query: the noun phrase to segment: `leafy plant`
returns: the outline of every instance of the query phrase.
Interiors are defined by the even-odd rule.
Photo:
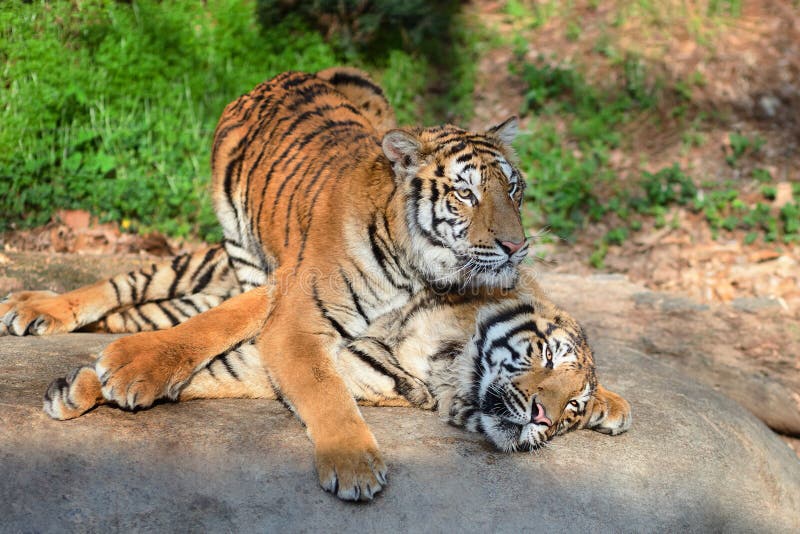
[[[0,83],[5,89],[0,92],[0,201],[0,229],[46,223],[58,208],[87,209],[104,220],[126,221],[126,227],[146,231],[154,228],[172,235],[195,235],[210,240],[220,239],[220,231],[208,196],[210,145],[216,123],[225,105],[263,80],[285,70],[315,71],[344,61],[343,52],[293,14],[261,27],[250,0],[216,0],[207,3],[166,0],[51,2],[37,0],[30,3],[8,2],[0,10]],[[431,66],[419,54],[397,49],[379,61],[353,56],[350,61],[373,69],[383,81],[402,121],[418,122],[417,101],[426,88],[416,83]],[[464,81],[453,98],[457,113],[471,107],[469,74],[458,71]],[[462,63],[475,62],[466,54]]]
[[[748,153],[752,154],[757,152],[762,148],[765,143],[764,139],[758,136],[751,138],[735,132],[729,135],[729,139],[731,152],[726,157],[726,161],[732,168],[736,165],[741,157]]]

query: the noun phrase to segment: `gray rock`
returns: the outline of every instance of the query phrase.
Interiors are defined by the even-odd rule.
[[[673,313],[678,314],[688,312],[705,311],[709,309],[708,305],[698,303],[688,298],[671,294],[646,291],[646,292],[637,293],[633,297],[636,304],[656,308],[665,313]]]
[[[776,299],[765,297],[740,297],[732,301],[731,304],[736,310],[752,313],[756,313],[766,310],[780,311],[781,307],[780,302]]]
[[[706,305],[680,295],[646,290],[642,286],[623,279],[598,281],[594,278],[567,274],[542,273],[538,278],[556,303],[572,313],[586,328],[590,340],[608,338],[657,358],[662,362],[740,403],[776,431],[800,438],[800,402],[793,401],[800,398],[800,334],[797,318],[779,309],[765,309],[752,313],[727,305]]]
[[[759,98],[758,102],[761,111],[764,116],[770,118],[775,117],[778,109],[781,105],[781,101],[773,95],[763,95]]]
[[[227,400],[164,404],[134,414],[103,406],[74,421],[51,421],[41,410],[41,397],[48,381],[87,360],[115,336],[74,334],[47,338],[0,338],[0,530],[14,532],[138,530],[195,531],[304,531],[357,529],[361,531],[609,531],[632,532],[673,531],[797,531],[800,527],[800,463],[789,448],[760,422],[737,404],[625,344],[602,337],[594,340],[601,380],[630,399],[635,414],[632,431],[614,438],[583,430],[555,439],[551,447],[537,454],[504,455],[489,448],[481,437],[448,426],[431,413],[408,409],[373,408],[363,410],[391,466],[389,486],[371,505],[343,504],[319,488],[312,467],[312,451],[301,425],[277,401]]]

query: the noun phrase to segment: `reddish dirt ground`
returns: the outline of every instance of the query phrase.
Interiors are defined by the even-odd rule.
[[[691,87],[690,105],[685,117],[670,116],[675,104],[666,94],[663,102],[627,125],[624,143],[611,158],[614,169],[622,179],[637,177],[642,170],[653,171],[677,163],[692,176],[720,183],[732,183],[743,200],[753,199],[761,185],[749,176],[755,165],[770,170],[779,192],[770,207],[774,215],[791,197],[792,183],[800,182],[800,114],[800,11],[789,1],[743,3],[742,13],[727,25],[693,31],[668,19],[655,26],[642,16],[611,22],[611,17],[619,11],[613,2],[591,7],[591,2],[574,1],[571,15],[556,14],[537,28],[526,28],[504,13],[503,2],[475,1],[469,4],[469,11],[495,33],[506,35],[516,31],[525,36],[529,62],[545,56],[567,64],[578,64],[589,80],[612,85],[621,75],[621,68],[597,49],[598,40],[604,39],[622,55],[633,52],[646,63],[648,75],[673,82],[699,75],[704,82]],[[720,232],[715,240],[702,215],[677,207],[665,219],[674,223],[659,230],[649,220],[621,246],[610,246],[603,271],[624,274],[649,288],[682,293],[702,302],[731,302],[737,299],[771,299],[786,313],[800,318],[800,245],[758,241],[744,245],[746,231]],[[522,109],[524,82],[508,72],[513,56],[511,45],[497,47],[483,56],[478,66],[474,127],[482,127]],[[611,216],[582,230],[574,242],[540,245],[537,250],[550,268],[560,272],[587,273],[596,272],[587,261],[598,240],[617,224]],[[724,157],[730,153],[729,136],[732,131],[760,137],[766,141],[762,151],[730,168]],[[716,118],[703,121],[701,134],[705,141],[701,146],[686,146],[682,138],[690,123],[701,114]],[[580,18],[580,35],[568,37],[568,17]]]

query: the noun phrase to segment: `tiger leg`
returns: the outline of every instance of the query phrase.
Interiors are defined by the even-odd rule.
[[[230,267],[226,251],[219,245],[203,251],[176,256],[172,261],[156,264],[59,295],[47,294],[43,292],[25,292],[11,296],[6,302],[0,305],[0,315],[4,328],[0,335],[9,333],[13,335],[41,335],[70,332],[100,320],[117,309],[193,294],[208,294],[223,299],[239,292],[238,282]],[[173,325],[162,315],[152,322],[156,328],[166,328]]]
[[[195,373],[209,364],[216,356],[224,354],[257,335],[270,313],[274,288],[270,286],[263,286],[238,295],[204,313],[195,316],[180,325],[165,330],[139,333],[116,340],[105,349],[95,363],[94,367],[101,384],[101,391],[104,399],[117,403],[120,407],[132,409],[150,406],[156,400],[162,398],[176,399]],[[234,362],[230,356],[222,360],[221,364]]]
[[[306,426],[307,432],[314,445],[316,470],[320,484],[326,490],[345,500],[371,500],[386,483],[386,465],[382,458],[375,438],[362,416],[354,399],[335,366],[332,350],[336,350],[330,338],[336,335],[323,331],[314,313],[297,313],[307,308],[299,291],[276,304],[264,327],[264,333],[255,341],[270,377],[281,396]]]
[[[195,316],[221,304],[225,299],[221,296],[199,293],[172,299],[152,302],[130,307],[111,313],[104,318],[81,329],[81,331],[117,333],[132,333],[165,329],[165,325],[176,326]]]
[[[217,356],[192,376],[188,383],[180,392],[178,401],[198,399],[219,398],[253,398],[276,399],[276,393],[263,366],[260,355],[252,340],[236,348]]]
[[[249,342],[216,357],[193,375],[178,396],[177,401],[217,398],[255,398],[276,399],[276,394],[262,365],[260,357],[253,343]],[[65,377],[54,380],[48,388],[44,396],[43,409],[51,418],[65,420],[77,417],[97,406],[109,402],[103,397],[101,384],[93,365],[84,365],[72,371]]]
[[[98,405],[106,402],[102,395],[100,382],[94,369],[93,365],[85,365],[75,369],[65,377],[54,380],[49,386],[44,396],[43,409],[52,418],[62,420],[72,419],[81,415]]]

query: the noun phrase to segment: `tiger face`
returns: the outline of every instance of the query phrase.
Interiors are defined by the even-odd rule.
[[[472,133],[450,126],[412,130],[392,130],[383,138],[384,153],[392,163],[394,174],[406,200],[406,218],[409,230],[412,261],[428,281],[438,286],[483,287],[512,287],[518,278],[517,267],[528,251],[520,214],[525,181],[514,162],[514,153],[510,146],[517,132],[516,118],[512,118],[482,134]]]
[[[532,450],[540,447],[555,436],[579,428],[591,428],[604,433],[617,434],[626,431],[631,424],[630,405],[621,397],[597,384],[592,353],[580,324],[565,314],[557,314],[551,318],[535,313],[532,305],[516,303],[515,307],[495,310],[479,319],[478,329],[469,346],[472,365],[469,378],[471,402],[473,411],[463,423],[482,433],[499,449],[505,451]]]

